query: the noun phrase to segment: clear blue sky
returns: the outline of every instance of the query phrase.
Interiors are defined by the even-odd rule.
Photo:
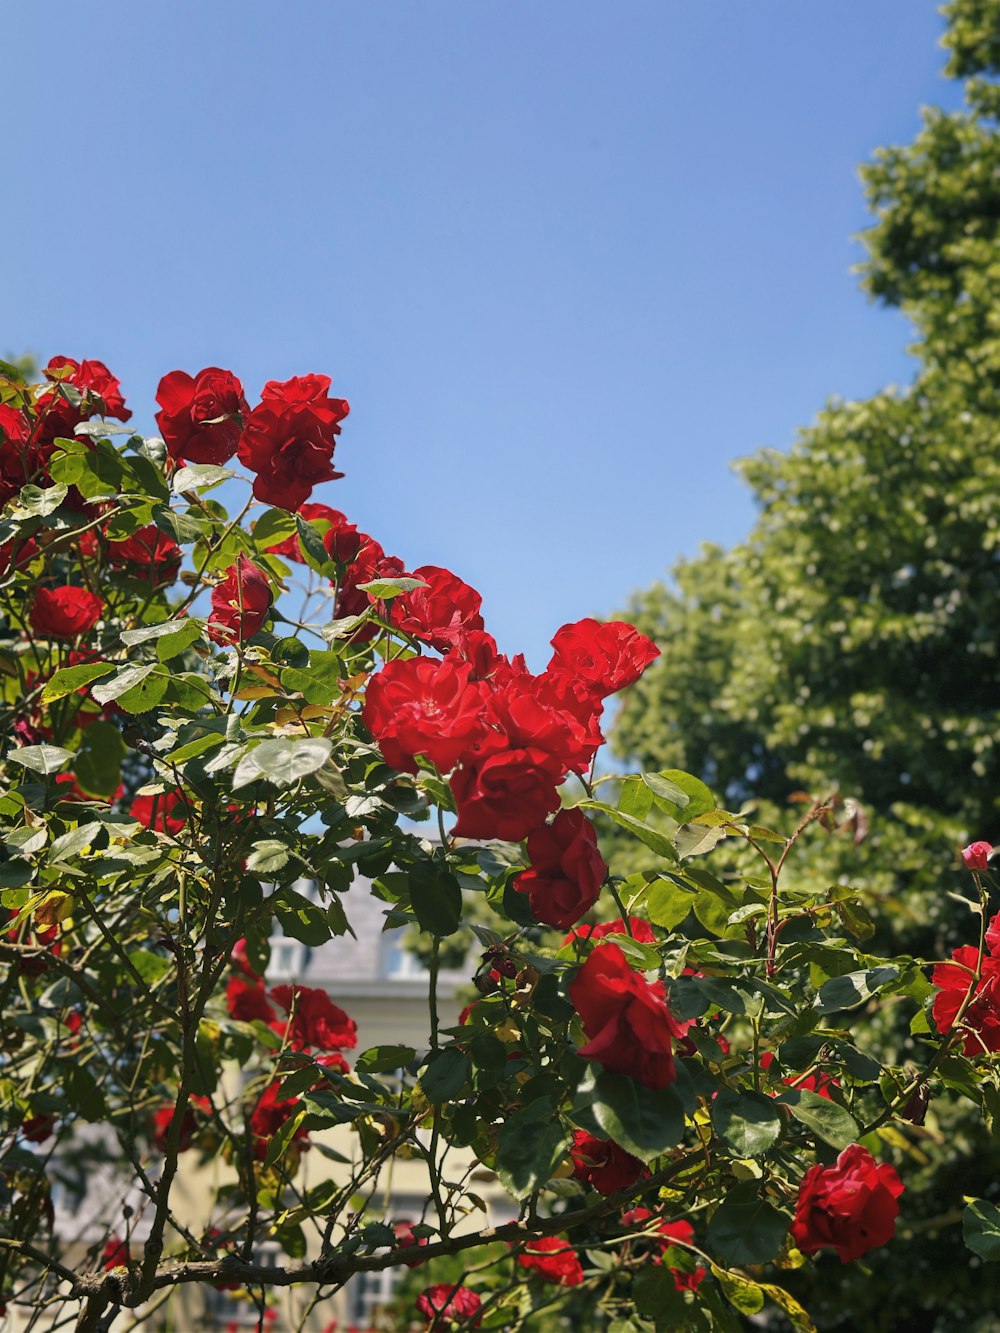
[[[913,138],[922,103],[956,104],[957,90],[940,76],[942,21],[932,0],[530,0],[265,0],[88,0],[87,5],[18,5],[5,21],[5,185],[0,224],[4,258],[0,351],[101,357],[121,378],[138,427],[152,430],[156,381],[165,371],[217,364],[237,372],[254,402],[265,379],[323,370],[353,406],[336,455],[346,479],[316,491],[409,564],[447,564],[484,593],[484,612],[502,647],[543,666],[550,636],[563,621],[610,612],[703,540],[737,542],[751,525],[752,509],[728,462],[765,444],[785,448],[831,394],[860,397],[912,375],[904,320],[867,304],[849,271],[861,254],[851,238],[867,221],[855,169],[877,146]]]

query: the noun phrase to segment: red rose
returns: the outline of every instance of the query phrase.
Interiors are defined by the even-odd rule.
[[[529,1241],[523,1252],[518,1255],[518,1265],[537,1272],[544,1280],[564,1286],[576,1286],[584,1281],[584,1273],[577,1254],[565,1240],[555,1236]]]
[[[651,1088],[663,1088],[675,1080],[672,1040],[683,1036],[688,1025],[675,1020],[665,999],[661,983],[648,984],[642,975],[631,968],[620,948],[612,943],[601,943],[593,950],[569,987],[569,998],[582,1019],[585,1033],[591,1040],[577,1051],[580,1056],[598,1062],[611,1071],[626,1075]]]
[[[20,1132],[29,1142],[42,1143],[52,1135],[55,1125],[55,1116],[48,1113],[29,1116],[23,1121]]]
[[[597,722],[600,706],[577,683],[556,675],[546,674],[535,676],[518,670],[519,663],[515,662],[507,674],[498,673],[490,683],[491,692],[487,697],[490,723],[507,737],[512,747],[530,747],[545,751],[563,776],[568,771],[586,773],[603,739]]]
[[[464,630],[458,635],[449,655],[456,660],[467,661],[472,666],[474,679],[487,681],[505,663],[509,666],[507,659],[498,654],[497,645],[494,637],[483,630]]]
[[[835,1248],[842,1263],[847,1263],[886,1243],[893,1237],[899,1209],[897,1200],[905,1188],[893,1167],[886,1163],[877,1163],[868,1150],[857,1143],[842,1150],[833,1167],[815,1165],[806,1172],[801,1182],[791,1234],[798,1249],[807,1254],[813,1254],[825,1247]]]
[[[278,1020],[270,1025],[281,1038],[287,1034],[289,1043],[294,1050],[302,1050],[309,1046],[324,1050],[351,1049],[357,1045],[356,1024],[348,1015],[331,1001],[326,991],[317,988],[283,985],[272,988],[269,996],[288,1012],[294,1007],[294,1015],[290,1022]]]
[[[1000,1051],[1000,958],[983,955],[981,979],[976,983],[974,997],[963,1017],[963,1053],[969,1056],[981,1054],[985,1051]],[[932,1013],[939,1032],[944,1034],[950,1031],[972,984],[979,951],[975,946],[964,946],[952,952],[952,962],[936,964],[930,981],[940,990],[934,1000]],[[996,939],[994,918],[990,930]]]
[[[581,1130],[576,1130],[570,1152],[574,1167],[573,1173],[576,1178],[589,1184],[600,1193],[606,1196],[631,1186],[648,1172],[644,1164],[612,1141],[599,1139]]]
[[[238,456],[256,475],[253,487],[255,498],[295,512],[308,498],[315,484],[337,478],[332,463],[336,437],[340,432],[339,422],[349,413],[347,401],[327,397],[331,378],[323,375],[309,375],[282,382],[269,382],[264,388],[260,405],[251,412],[239,443]]]
[[[255,1140],[254,1149],[255,1156],[261,1160],[265,1157],[270,1140],[286,1121],[297,1114],[301,1105],[298,1098],[281,1099],[277,1083],[271,1083],[264,1089],[250,1117],[250,1128]],[[308,1130],[301,1124],[294,1133],[292,1142],[299,1143],[301,1148],[308,1148]]]
[[[996,956],[1000,947],[1000,913],[996,913],[991,919],[985,933],[985,943],[988,950],[992,955]]]
[[[450,1321],[468,1320],[476,1316],[481,1306],[481,1299],[478,1294],[465,1287],[445,1282],[426,1288],[417,1299],[415,1308],[438,1328],[442,1319]]]
[[[37,590],[29,616],[32,631],[44,637],[72,639],[91,630],[103,614],[104,602],[87,589],[69,585],[48,589],[44,588]]]
[[[629,624],[615,621],[604,623],[589,618],[562,627],[551,640],[554,651],[548,670],[566,674],[581,682],[598,697],[604,697],[621,689],[637,680],[648,664],[661,654],[653,642]]]
[[[233,976],[228,980],[226,996],[227,1008],[231,1017],[239,1021],[250,1022],[260,1020],[269,1026],[277,1022],[275,1011],[267,999],[263,985],[259,982],[248,983],[238,976]]]
[[[989,860],[993,850],[992,845],[984,841],[975,841],[962,850],[962,858],[966,867],[971,870],[987,870]]]
[[[133,415],[125,406],[120,383],[102,362],[96,359],[79,362],[67,357],[52,357],[44,373],[55,384],[36,400],[39,417],[35,432],[35,440],[43,446],[58,437],[73,437],[76,425],[98,414],[125,422]],[[73,403],[59,385],[67,385],[80,392],[80,403]]]
[[[0,545],[0,578],[7,576],[11,569],[22,569],[32,561],[39,553],[39,548],[33,538],[22,539],[16,538],[11,538]]]
[[[427,586],[405,593],[391,603],[390,618],[392,625],[445,654],[458,643],[464,633],[484,630],[484,622],[480,612],[482,599],[479,593],[450,571],[436,566],[422,566],[412,572],[412,577],[423,581]]]
[[[660,1221],[656,1228],[655,1237],[663,1251],[668,1250],[673,1242],[677,1242],[683,1245],[690,1245],[694,1238],[694,1228],[687,1220],[680,1219],[673,1222]],[[671,1267],[668,1268],[672,1275],[676,1291],[696,1290],[707,1274],[707,1269],[700,1266],[689,1272]],[[621,1223],[631,1229],[653,1219],[657,1216],[645,1207],[638,1207],[622,1214]],[[653,1256],[652,1262],[656,1265],[663,1265],[663,1255]]]
[[[116,1236],[112,1236],[106,1243],[102,1252],[101,1261],[103,1268],[108,1271],[121,1266],[127,1266],[132,1260],[127,1242]]]
[[[168,1139],[175,1112],[173,1104],[159,1108],[153,1115],[152,1140],[158,1151],[164,1154],[167,1150]],[[178,1150],[185,1151],[190,1148],[196,1125],[195,1117],[190,1108],[186,1108],[182,1118]]]
[[[527,847],[530,868],[516,876],[514,888],[529,895],[530,910],[537,921],[564,930],[581,918],[593,905],[607,876],[607,867],[598,849],[594,827],[579,808],[559,810],[551,823],[528,834]]]
[[[240,381],[229,371],[209,366],[193,377],[182,371],[170,372],[161,379],[155,396],[162,409],[155,416],[169,455],[177,462],[222,465],[236,452],[241,433],[243,417],[249,410]]]
[[[564,948],[577,940],[594,942],[611,935],[628,935],[625,926],[620,918],[608,922],[578,925],[566,935],[562,942]],[[639,943],[656,943],[656,938],[650,923],[640,918],[629,915],[629,922],[631,929],[631,937]]]
[[[502,736],[491,736],[464,758],[461,766],[452,776],[451,785],[459,816],[453,830],[456,836],[477,839],[494,838],[519,842],[559,807],[558,787],[563,777],[562,770],[543,749],[532,747],[511,748]]]
[[[417,1248],[427,1245],[427,1237],[418,1237],[414,1234],[411,1223],[407,1221],[397,1221],[392,1224],[396,1247],[404,1249]],[[412,1269],[420,1266],[426,1261],[419,1259],[407,1261],[406,1267]]]
[[[258,632],[266,619],[271,603],[271,589],[266,575],[255,563],[241,553],[234,564],[227,569],[225,579],[213,588],[211,595],[211,611],[205,633],[214,641],[225,646],[248,639]]]
[[[369,680],[361,718],[379,745],[387,762],[399,770],[416,773],[415,755],[423,754],[443,773],[451,772],[462,756],[486,736],[484,702],[481,687],[471,679],[472,667],[465,663],[417,657],[389,662]]]
[[[179,574],[183,553],[176,542],[152,523],[135,532],[132,536],[122,541],[108,543],[108,561],[113,565],[130,566],[133,576],[160,585],[174,582]]]
[[[189,804],[181,791],[177,789],[171,792],[135,796],[131,804],[130,814],[147,828],[174,836],[180,832],[190,813]]]

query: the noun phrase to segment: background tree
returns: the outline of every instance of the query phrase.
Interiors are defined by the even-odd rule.
[[[815,842],[806,869],[819,882],[851,882],[874,914],[880,937],[924,954],[944,947],[968,922],[946,891],[955,887],[957,848],[971,836],[1000,840],[1000,674],[996,628],[1000,615],[1000,459],[997,452],[997,392],[1000,387],[1000,133],[1000,4],[995,0],[957,0],[946,6],[948,75],[966,80],[967,108],[952,114],[930,109],[912,145],[881,150],[861,172],[876,222],[864,235],[863,286],[876,300],[904,311],[916,328],[918,369],[911,385],[858,402],[832,401],[786,454],[770,448],[736,464],[760,509],[747,541],[727,550],[711,545],[632,601],[629,617],[663,647],[663,656],[624,700],[611,735],[612,748],[644,768],[680,767],[702,776],[733,809],[754,800],[760,818],[795,825],[798,792],[839,793],[863,803],[865,817],[846,821],[854,835]],[[873,1312],[865,1289],[809,1294],[826,1327],[886,1328],[886,1306],[898,1311],[896,1328],[939,1328],[995,1309],[996,1291],[980,1274],[958,1277],[943,1201],[963,1172],[957,1149],[994,1152],[976,1127],[932,1115],[925,1173],[925,1230],[915,1232],[904,1265],[880,1256],[877,1273],[887,1305]],[[629,869],[631,855],[616,847],[617,868]],[[854,842],[867,835],[863,856]]]

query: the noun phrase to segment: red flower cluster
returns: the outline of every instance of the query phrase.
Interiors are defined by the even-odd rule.
[[[649,1172],[644,1164],[612,1141],[599,1139],[581,1130],[576,1130],[570,1150],[574,1176],[606,1196],[631,1186]]]
[[[569,987],[569,997],[580,1016],[589,1041],[577,1051],[580,1056],[597,1062],[613,1072],[626,1075],[650,1088],[663,1088],[675,1080],[673,1040],[683,1037],[689,1025],[675,1019],[665,999],[662,983],[648,983],[642,975],[631,968],[620,948],[612,943],[601,943],[593,950]]]
[[[598,849],[595,829],[580,809],[565,809],[558,812],[552,822],[530,833],[527,839],[527,850],[531,868],[516,876],[515,890],[528,894],[532,913],[537,921],[563,930],[580,919],[596,901],[607,875],[607,867]]]
[[[266,574],[251,560],[241,553],[234,564],[227,569],[225,579],[213,588],[211,595],[211,610],[206,630],[207,635],[217,643],[226,646],[249,639],[262,627],[271,605],[271,588]]]
[[[690,1244],[694,1239],[694,1229],[691,1223],[682,1218],[671,1223],[661,1219],[654,1232],[663,1252],[675,1242]],[[692,1272],[670,1267],[676,1291],[697,1290],[707,1273],[707,1269],[698,1265]],[[622,1214],[621,1221],[624,1226],[634,1228],[655,1218],[656,1214],[644,1207],[638,1207]],[[662,1254],[653,1258],[653,1263],[660,1266],[663,1262]]]
[[[801,1183],[791,1233],[796,1245],[803,1253],[812,1254],[825,1247],[835,1248],[843,1264],[887,1243],[893,1237],[899,1209],[897,1200],[905,1188],[893,1167],[886,1163],[877,1163],[868,1150],[857,1143],[842,1150],[833,1167],[815,1165],[806,1172]]]
[[[597,941],[611,935],[628,935],[622,919],[617,918],[611,921],[595,924],[586,924],[577,926],[565,936],[562,943],[564,948],[577,940],[586,941]],[[629,922],[632,938],[639,943],[654,944],[656,939],[651,924],[644,919],[629,915]]]
[[[484,622],[480,612],[482,600],[481,595],[449,570],[434,566],[421,566],[412,572],[411,577],[422,580],[427,586],[405,593],[391,603],[390,621],[399,629],[442,653],[446,653],[459,644],[467,632],[484,630]]]
[[[982,959],[979,981],[974,981],[978,959],[978,948],[970,945],[953,950],[951,962],[936,964],[930,980],[939,991],[934,1000],[932,1014],[939,1032],[945,1034],[952,1030],[959,1010],[974,985],[973,998],[962,1018],[963,1034],[962,1051],[969,1056],[1000,1050],[1000,913],[991,920],[985,939],[987,950]]]
[[[416,1300],[416,1308],[427,1320],[440,1327],[442,1319],[450,1322],[467,1321],[477,1316],[481,1306],[481,1297],[469,1288],[449,1283],[440,1283],[425,1289]]]
[[[563,1286],[575,1286],[583,1282],[584,1274],[578,1255],[567,1242],[556,1236],[550,1236],[531,1241],[518,1256],[518,1266],[537,1272],[544,1280]]]
[[[279,984],[267,992],[261,978],[248,963],[244,947],[238,944],[232,956],[236,971],[227,984],[227,1006],[231,1017],[244,1022],[261,1021],[267,1025],[295,1051],[300,1052],[309,1049],[335,1053],[356,1047],[357,1041],[356,1023],[334,1003],[324,989]],[[274,1005],[284,1010],[290,1017],[281,1018]]]
[[[300,1106],[298,1098],[281,1098],[277,1082],[268,1085],[262,1093],[250,1117],[249,1124],[254,1140],[254,1155],[261,1161],[266,1155],[270,1141],[286,1122],[298,1113]],[[300,1151],[308,1147],[308,1130],[301,1124],[293,1133],[292,1142],[299,1144]]]

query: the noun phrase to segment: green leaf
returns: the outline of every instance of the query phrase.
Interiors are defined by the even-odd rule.
[[[247,858],[247,869],[257,873],[268,874],[279,870],[286,865],[289,859],[289,850],[285,843],[275,839],[265,839],[254,842],[253,849]]]
[[[253,524],[252,536],[259,549],[266,550],[284,541],[297,532],[295,516],[288,511],[277,508],[270,508]]]
[[[678,829],[674,839],[674,844],[678,857],[682,860],[692,856],[705,855],[727,837],[727,829],[721,825],[712,827],[689,822]]]
[[[790,1218],[758,1195],[759,1181],[745,1181],[731,1188],[710,1221],[707,1235],[709,1248],[720,1256],[727,1266],[765,1263],[774,1257],[780,1249],[790,1224]]]
[[[827,1143],[839,1150],[858,1140],[858,1125],[849,1112],[838,1104],[810,1090],[801,1088],[790,1088],[775,1099],[779,1104],[787,1106],[793,1116]]]
[[[603,802],[592,800],[586,800],[579,803],[579,807],[600,810],[621,827],[631,832],[653,851],[673,863],[677,861],[677,854],[670,839],[665,834]]]
[[[42,517],[50,515],[62,505],[67,493],[67,485],[61,484],[42,489],[30,484],[21,488],[17,503],[19,509],[33,516]],[[56,461],[54,457],[49,469],[54,473]]]
[[[854,1008],[865,1002],[898,977],[900,969],[891,965],[884,965],[865,970],[853,972],[827,980],[820,989],[814,1003],[818,1012],[824,1015]]]
[[[24,746],[7,754],[7,760],[26,768],[46,775],[56,772],[74,757],[73,752],[58,746],[44,744],[32,746]]]
[[[171,486],[176,494],[189,490],[207,490],[236,475],[232,469],[208,464],[187,464],[174,473]]]
[[[682,1294],[677,1290],[672,1271],[665,1266],[648,1264],[633,1276],[631,1287],[631,1297],[639,1314],[657,1320],[657,1328],[682,1330],[690,1327],[689,1316],[691,1312]]]
[[[303,1107],[281,1125],[268,1144],[263,1161],[263,1166],[267,1168],[275,1164],[283,1155],[309,1112]]]
[[[645,894],[645,907],[651,922],[669,931],[673,931],[687,916],[695,904],[698,895],[695,890],[686,888],[675,881],[664,877],[657,880],[650,884]]]
[[[49,849],[47,860],[51,864],[78,854],[92,845],[96,838],[103,833],[103,825],[98,822],[76,827],[54,839]]]
[[[716,801],[711,791],[703,781],[691,774],[681,770],[669,769],[656,774],[644,774],[644,780],[650,783],[660,805],[666,813],[679,820],[683,818],[689,821],[716,809]],[[653,786],[651,779],[662,785]],[[683,800],[678,799],[677,792],[681,793]]]
[[[359,1072],[375,1074],[395,1071],[407,1067],[415,1057],[416,1053],[413,1047],[397,1045],[382,1045],[363,1052],[356,1060],[355,1067]]]
[[[94,687],[91,692],[94,699],[102,705],[110,702],[141,685],[148,676],[159,669],[156,664],[135,664],[118,669],[112,679]]]
[[[982,1259],[988,1262],[1000,1261],[1000,1209],[990,1202],[981,1199],[970,1202],[963,1212],[963,1234],[966,1246]]]
[[[644,820],[652,808],[653,802],[653,794],[649,787],[639,777],[629,777],[623,783],[618,802],[619,811],[640,821]]]
[[[684,1109],[673,1088],[650,1089],[625,1076],[602,1070],[594,1077],[594,1097],[592,1109],[595,1118],[606,1134],[628,1152],[645,1162],[649,1162],[678,1143],[684,1135]]]
[[[457,880],[453,874],[438,863],[422,861],[413,863],[408,872],[411,903],[421,929],[439,937],[447,936],[453,933],[460,925],[462,910],[462,892]]]
[[[754,1315],[762,1309],[765,1302],[765,1295],[761,1285],[742,1274],[732,1273],[713,1264],[712,1271],[729,1303],[743,1315]]]
[[[132,965],[146,983],[151,987],[164,976],[173,971],[176,965],[172,960],[144,949],[135,949],[127,955]]]
[[[111,722],[96,721],[89,724],[84,731],[79,751],[74,764],[74,776],[80,788],[90,796],[109,797],[114,795],[121,783],[121,761],[127,751],[118,728]]]
[[[435,1105],[449,1102],[458,1096],[471,1075],[471,1063],[467,1054],[456,1047],[448,1047],[431,1054],[419,1077],[420,1086],[427,1100]]]
[[[203,627],[201,621],[194,619],[187,619],[179,623],[179,627],[172,633],[163,635],[157,639],[156,646],[157,656],[160,662],[167,662],[184,651],[202,637]]]
[[[85,1066],[80,1064],[73,1064],[66,1067],[64,1082],[67,1100],[72,1108],[87,1122],[95,1123],[105,1118],[108,1113],[104,1095],[93,1076]]]
[[[277,787],[286,787],[315,772],[330,758],[334,743],[326,737],[304,737],[300,738],[281,738],[263,741],[241,759],[233,776],[233,788],[237,789],[259,778],[264,778]]]
[[[192,623],[200,623],[190,621],[185,618],[174,618],[167,621],[123,631],[120,636],[121,640],[126,646],[131,647],[175,633]]]
[[[738,1158],[746,1158],[763,1155],[778,1141],[782,1130],[782,1118],[772,1099],[753,1091],[737,1091],[722,1087],[713,1102],[711,1115],[714,1128]]]
[[[531,1103],[523,1110],[512,1113],[497,1133],[497,1173],[504,1187],[512,1197],[519,1200],[525,1198],[551,1178],[566,1150],[567,1138],[550,1102],[545,1098]]]
[[[424,581],[410,577],[401,577],[389,579],[378,579],[356,585],[359,590],[367,592],[374,600],[387,600],[422,587],[428,586]]]
[[[155,708],[162,700],[168,689],[170,678],[162,669],[154,667],[152,673],[143,677],[140,681],[117,697],[117,706],[131,715],[138,715]]]
[[[49,703],[67,696],[86,686],[94,680],[115,670],[114,664],[105,662],[92,662],[57,670],[42,689],[42,702]]]
[[[332,934],[330,926],[322,910],[288,886],[269,900],[278,921],[284,934],[310,947],[317,947],[330,939]]]
[[[316,527],[302,518],[301,515],[296,515],[295,524],[301,549],[308,565],[322,574],[333,572],[334,563]]]

